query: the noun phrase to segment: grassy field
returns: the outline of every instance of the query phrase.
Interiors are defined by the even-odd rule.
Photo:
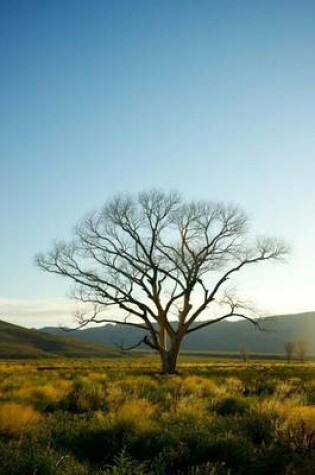
[[[159,373],[159,361],[151,356],[116,360],[53,360],[0,362],[0,475],[149,475],[178,474],[201,475],[248,474],[289,475],[298,474],[311,475],[315,474],[315,363],[285,363],[277,361],[251,361],[246,364],[235,360],[185,356],[179,362],[180,375],[163,377]]]

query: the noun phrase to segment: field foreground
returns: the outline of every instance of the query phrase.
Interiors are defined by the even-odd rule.
[[[179,364],[180,375],[164,377],[158,374],[158,360],[149,357],[121,360],[57,360],[26,362],[0,362],[0,475],[176,475],[243,475],[288,475],[299,474],[310,475],[315,473],[315,363],[289,364],[275,362],[251,362],[246,364],[233,361],[184,358]]]

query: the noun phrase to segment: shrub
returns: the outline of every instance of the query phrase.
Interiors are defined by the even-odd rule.
[[[289,446],[292,451],[305,452],[311,451],[315,449],[315,408],[311,406],[305,406],[303,407],[297,407],[292,409],[286,419],[279,424],[277,428],[277,435],[280,441]]]
[[[30,474],[43,475],[88,475],[88,470],[86,466],[81,464],[72,457],[55,451],[51,448],[30,440],[25,441],[22,443],[13,440],[5,442],[0,441],[0,475],[26,475]]]
[[[220,415],[224,416],[231,415],[242,415],[246,413],[249,409],[249,405],[247,401],[241,398],[233,397],[227,397],[222,399],[215,403],[214,408],[216,412]]]
[[[237,468],[251,465],[253,453],[253,447],[245,438],[228,435],[229,436],[219,438],[215,440],[208,446],[207,455],[209,461],[214,462],[224,462],[228,468],[229,467]]]
[[[267,377],[263,379],[252,380],[252,379],[246,381],[244,386],[243,393],[246,396],[252,395],[261,396],[268,396],[273,395],[276,391],[277,387],[277,383],[274,379],[270,379]]]
[[[61,405],[63,408],[73,412],[86,412],[90,411],[103,410],[107,409],[106,394],[104,388],[101,383],[96,382],[92,383],[87,380],[81,379],[74,380],[73,389],[69,394],[63,401]]]
[[[43,417],[35,410],[31,406],[22,404],[18,404],[13,402],[8,402],[0,405],[0,432],[11,435],[20,435],[24,433],[30,432],[37,427]]]
[[[218,386],[214,381],[207,378],[203,378],[196,376],[191,375],[187,377],[183,380],[182,385],[183,392],[189,395],[194,395],[194,397],[204,397],[216,394],[219,390]]]
[[[87,460],[93,464],[107,463],[111,462],[113,457],[122,447],[124,440],[124,432],[120,431],[106,430],[95,415],[91,415],[88,413],[76,414],[69,417],[68,413],[59,411],[49,416],[49,420],[50,438],[54,443],[57,449],[66,450],[71,453],[80,460]]]
[[[147,467],[147,463],[142,463],[134,460],[126,454],[125,448],[120,453],[114,457],[114,464],[111,466],[109,466],[99,473],[102,475],[148,475]]]
[[[226,380],[224,385],[228,394],[233,393],[238,394],[242,394],[244,389],[244,385],[242,381],[240,379],[233,377],[228,377]]]
[[[165,413],[163,417],[166,423],[169,418],[183,419],[189,418],[193,424],[205,422],[208,415],[206,410],[207,408],[207,400],[202,398],[195,397],[192,395],[186,396],[179,399],[173,405],[170,412]]]
[[[28,386],[23,387],[14,392],[14,397],[19,399],[25,401],[31,402],[38,410],[47,411],[51,411],[57,409],[60,404],[59,404],[69,393],[73,385],[68,381],[64,380],[58,380],[53,383],[39,386],[38,385]]]
[[[275,434],[276,420],[271,415],[260,412],[255,412],[253,411],[247,415],[242,422],[242,425],[245,431],[245,433],[250,439],[253,443],[258,445],[265,444],[270,444],[275,438]]]
[[[168,431],[163,431],[156,430],[149,433],[144,433],[140,434],[132,431],[126,431],[124,439],[124,443],[126,448],[131,456],[138,460],[151,460],[157,457],[166,449],[170,447],[177,447],[178,443],[174,436]]]
[[[230,469],[226,468],[226,464],[221,462],[217,463],[216,463],[209,462],[204,464],[188,468],[187,475],[231,475],[231,473]],[[182,475],[183,472],[178,472],[178,475]]]
[[[114,415],[112,415],[112,425],[129,425],[134,428],[138,432],[149,432],[154,427],[154,423],[152,417],[156,410],[156,406],[151,403],[145,399],[137,399],[125,402],[120,408],[118,412]]]

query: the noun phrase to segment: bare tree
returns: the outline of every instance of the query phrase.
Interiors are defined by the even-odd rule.
[[[287,341],[284,345],[287,361],[289,364],[292,360],[292,357],[294,353],[295,349],[295,342],[291,341]]]
[[[209,202],[186,202],[178,193],[164,193],[153,190],[134,197],[120,195],[109,201],[101,210],[88,215],[76,228],[74,240],[69,243],[57,242],[51,252],[37,255],[36,262],[41,269],[67,277],[74,283],[74,297],[82,302],[94,304],[92,315],[84,314],[78,317],[79,326],[83,326],[91,322],[117,322],[143,329],[146,336],[140,341],[159,352],[163,373],[174,373],[180,348],[186,335],[233,316],[241,317],[257,324],[252,312],[232,294],[227,291],[227,282],[245,268],[266,261],[280,260],[287,252],[287,248],[282,241],[270,238],[259,239],[251,243],[247,240],[247,228],[248,220],[246,215],[239,207]],[[108,319],[104,313],[107,309],[112,313]]]
[[[295,350],[298,358],[300,362],[304,362],[306,361],[306,357],[309,351],[309,348],[310,344],[308,339],[306,338],[299,338],[295,343]]]
[[[240,356],[245,363],[247,362],[249,353],[247,346],[243,345],[241,345],[239,349],[240,353]]]

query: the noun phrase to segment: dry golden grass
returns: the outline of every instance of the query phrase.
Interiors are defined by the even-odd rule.
[[[101,374],[96,372],[92,372],[87,375],[87,379],[92,382],[101,383],[106,383],[108,380],[108,375],[106,374]]]
[[[170,415],[170,414],[176,418],[188,418],[193,419],[197,421],[205,421],[209,417],[208,404],[207,400],[202,398],[196,398],[193,394],[183,397],[174,403],[170,413],[166,413],[164,417],[166,420]]]
[[[1,405],[0,408],[0,432],[7,434],[14,435],[21,435],[32,431],[37,428],[42,419],[42,417],[40,413],[33,409],[33,407],[28,405],[15,403],[13,402],[9,402]]]
[[[314,431],[315,429],[315,407],[313,406],[296,406],[298,407],[291,408],[290,412],[287,414],[287,420],[290,424],[294,425],[299,424],[302,422],[304,423],[306,428],[310,431]]]
[[[112,422],[116,425],[124,425],[131,426],[136,432],[141,433],[149,432],[157,425],[153,419],[157,409],[156,405],[151,403],[147,400],[142,398],[143,399],[136,399],[126,402],[120,407],[118,412],[111,414],[112,418]]]
[[[220,390],[217,384],[212,380],[193,375],[187,377],[183,379],[182,384],[183,390],[189,394],[193,394],[199,397],[211,396],[212,395],[217,394]]]
[[[246,465],[250,457],[257,461],[257,467],[270,456],[271,461],[275,445],[284,453],[283,460],[288,460],[292,454],[303,454],[296,460],[299,465],[313,448],[315,425],[315,391],[314,364],[300,365],[272,362],[251,362],[246,365],[241,362],[215,361],[196,362],[187,360],[179,369],[180,375],[164,377],[158,374],[157,360],[151,358],[123,361],[78,360],[14,363],[0,363],[0,440],[7,451],[13,441],[17,446],[25,442],[27,449],[21,460],[27,455],[28,444],[34,444],[33,450],[41,453],[42,448],[57,450],[65,439],[65,447],[57,457],[50,460],[54,471],[57,462],[64,454],[64,449],[79,459],[86,456],[87,466],[84,475],[98,473],[124,447],[136,460],[146,457],[149,465],[156,456],[156,447],[170,459],[170,471],[173,466],[180,471],[166,473],[182,473],[181,457],[196,457],[196,466],[203,462],[206,449],[215,459],[214,446],[218,444],[227,458],[232,454],[246,473],[261,473]],[[60,474],[69,464],[68,459],[60,465]],[[37,460],[33,468],[20,473],[33,473],[36,468]],[[148,441],[146,449],[149,453],[143,454],[144,441]],[[76,468],[66,474],[79,473]],[[278,473],[269,469],[262,473]],[[162,459],[155,461],[158,468]],[[284,465],[281,473],[287,473]]]
[[[12,397],[24,401],[33,402],[39,400],[46,400],[48,403],[55,404],[59,402],[67,396],[70,392],[72,388],[72,384],[70,381],[59,379],[52,384],[36,385],[27,385],[20,388],[12,392]]]

